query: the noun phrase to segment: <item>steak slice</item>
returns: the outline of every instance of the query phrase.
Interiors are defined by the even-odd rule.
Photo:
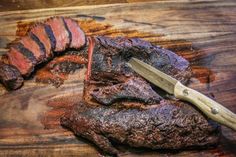
[[[53,55],[51,43],[50,38],[49,38],[47,33],[45,29],[45,25],[41,23],[35,25],[30,29],[30,33],[34,34],[39,40],[38,44],[39,42],[40,44],[38,45],[41,45],[42,44],[44,48],[44,50],[46,54],[45,55],[45,59],[43,60],[47,60],[47,59],[52,57]]]
[[[10,47],[10,49],[7,53],[7,56],[9,64],[14,66],[20,71],[21,75],[25,76],[29,76],[33,70],[36,63],[37,62],[36,59],[32,53],[28,49],[24,48],[25,47],[21,44],[19,43],[15,45]]]
[[[49,18],[45,23],[45,24],[50,26],[54,36],[56,40],[56,44],[54,50],[54,51],[58,52],[60,51],[64,51],[70,44],[70,39],[69,34],[67,30],[64,22],[62,17],[52,17],[54,18]]]
[[[84,44],[85,46],[86,40],[85,33],[81,30],[77,22],[77,21],[74,20],[70,18],[64,18],[65,25],[66,25],[69,32],[70,32],[71,37],[70,46],[68,47],[78,49],[82,47]]]
[[[44,59],[45,58],[45,54],[44,50],[40,48],[40,47],[36,41],[38,40],[37,37],[32,34],[28,34],[28,35],[21,38],[18,42],[20,42],[24,48],[29,50],[34,56],[37,62],[37,63],[41,63]]]
[[[1,81],[4,85],[6,87],[11,90],[13,89],[17,89],[19,88],[23,85],[23,81],[24,81],[20,73],[17,68],[11,65],[6,64],[0,61],[0,83]]]
[[[146,108],[134,107],[129,106],[128,108],[120,103],[116,103],[109,107],[100,105],[94,106],[85,102],[81,102],[77,104],[61,118],[61,124],[70,129],[77,135],[82,137],[94,143],[98,147],[106,153],[115,155],[118,154],[118,150],[114,147],[114,143],[119,144],[123,144],[138,148],[161,149],[178,149],[201,148],[205,148],[217,144],[219,140],[220,128],[217,124],[212,121],[207,119],[199,112],[188,104],[178,101],[167,101],[163,100],[158,104],[146,106]]]

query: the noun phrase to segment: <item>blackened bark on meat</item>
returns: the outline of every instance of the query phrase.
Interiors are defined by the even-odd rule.
[[[122,101],[131,100],[141,101],[146,104],[150,104],[154,102],[158,104],[160,96],[153,96],[158,95],[147,81],[141,79],[141,76],[137,75],[132,69],[127,66],[127,61],[132,57],[138,58],[164,72],[174,77],[183,83],[187,82],[191,76],[191,72],[188,61],[172,52],[168,50],[155,46],[148,42],[137,38],[130,38],[120,37],[112,38],[100,36],[92,38],[91,36],[89,39],[89,52],[88,56],[93,56],[88,58],[88,68],[85,87],[84,90],[86,100],[91,101],[95,100],[100,103],[106,105],[110,105],[114,102],[122,100]],[[98,88],[94,88],[95,85]],[[142,82],[137,81],[142,80]]]
[[[8,89],[12,90],[20,88],[23,84],[23,78],[20,73],[18,69],[15,67],[11,65],[6,64],[0,61],[0,82],[2,82],[4,86]]]
[[[91,92],[92,97],[100,103],[106,105],[110,105],[115,102],[125,100],[132,101],[130,100],[137,101],[138,101],[149,104],[158,103],[160,102],[161,98],[151,87],[149,83],[140,78],[136,77],[132,78],[131,76],[125,83],[120,83],[110,86],[108,86],[96,88]]]
[[[72,41],[72,34],[69,29],[66,23],[64,18],[62,16],[63,23],[67,32],[68,32],[69,41],[69,45]]]
[[[33,40],[37,43],[41,51],[39,52],[42,52],[41,56],[42,56],[39,62],[37,63],[40,63],[47,60],[46,57],[46,49],[44,45],[35,34],[31,33],[29,33],[29,35],[32,39]]]
[[[122,74],[134,74],[134,72],[125,64],[131,57],[135,57],[143,61],[168,74],[177,79],[183,83],[187,82],[191,76],[191,71],[189,66],[189,62],[180,56],[170,51],[157,46],[152,45],[151,43],[138,38],[130,38],[120,37],[112,38],[100,36],[94,37],[95,46],[93,52],[93,62],[91,71],[94,72],[98,71],[115,72],[119,72]]]
[[[20,43],[17,43],[12,46],[15,48],[25,56],[32,64],[32,65],[36,65],[37,61],[34,55],[30,50],[26,48]]]
[[[207,119],[190,105],[179,101],[163,101],[159,104],[149,106],[145,109],[131,108],[121,108],[120,104],[107,107],[105,106],[92,106],[84,102],[75,105],[73,109],[67,112],[64,117],[61,118],[61,124],[70,129],[77,135],[85,138],[95,143],[100,149],[109,154],[117,154],[118,152],[116,148],[111,143],[126,144],[133,147],[139,148],[162,149],[178,149],[201,148],[212,146],[218,143],[220,135],[220,127],[212,121]]]
[[[52,50],[54,50],[56,46],[56,39],[50,26],[45,24],[44,28],[45,27],[46,34],[47,32],[48,37],[50,40]]]

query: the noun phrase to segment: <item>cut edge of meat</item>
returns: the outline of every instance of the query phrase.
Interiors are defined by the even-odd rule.
[[[77,22],[77,21],[74,20],[70,18],[66,17],[63,18],[63,19],[67,28],[68,28],[68,33],[69,31],[71,35],[70,48],[74,48],[78,49],[82,47],[82,46],[86,44],[86,36],[84,32],[82,30]]]
[[[24,80],[20,73],[20,72],[16,67],[12,65],[6,64],[5,63],[0,61],[0,82],[2,82],[2,83],[6,88],[10,90],[14,90],[20,88],[23,84]]]
[[[38,59],[38,64],[45,61],[46,59],[47,61],[46,53],[46,49],[44,45],[37,36],[33,33],[29,33],[29,37],[30,35],[31,39],[35,41],[35,43],[37,43],[39,47],[40,53],[41,54],[39,58]]]
[[[68,48],[71,44],[72,40],[72,33],[69,29],[64,17],[61,17],[65,28],[68,34],[69,42],[68,46],[69,44]]]
[[[88,53],[88,60],[87,71],[85,79],[85,81],[89,81],[91,73],[92,63],[93,54],[94,46],[95,46],[94,39],[92,37],[88,37],[89,44]]]
[[[12,46],[8,52],[7,51],[7,56],[9,64],[14,66],[20,71],[21,75],[26,76],[26,77],[29,76],[34,69],[34,67],[33,63],[20,52],[20,51],[13,47]]]
[[[56,46],[56,39],[52,30],[50,26],[46,24],[44,24],[45,30],[47,35],[50,40],[52,50],[53,52]]]
[[[51,38],[55,38],[53,36],[53,33],[49,35],[49,33],[47,33],[45,24],[41,23],[37,23],[33,25],[30,29],[28,33],[34,34],[39,40],[38,44],[39,42],[40,44],[38,45],[42,45],[39,47],[44,47],[45,53],[46,53],[45,56],[46,58],[43,60],[45,61],[52,57],[53,57],[53,48],[52,46],[54,45],[51,45],[51,41],[52,41],[54,40],[49,38],[51,37],[49,36],[52,36]],[[50,30],[50,28],[47,29]]]
[[[29,51],[28,53],[29,55],[29,52],[32,53],[36,60],[36,63],[34,64],[37,64],[41,62],[42,62],[42,61],[45,57],[45,52],[41,49],[39,44],[36,42],[37,38],[37,37],[32,34],[29,34],[23,37],[21,37],[21,39],[19,41],[22,45],[21,51],[27,51],[25,50]]]
[[[58,16],[53,17],[49,18],[45,21],[45,24],[50,26],[55,38],[56,42],[55,48],[54,50],[55,52],[59,52],[63,51],[67,48],[69,47],[70,43],[69,44],[70,39],[69,37],[69,33],[66,28],[64,21],[63,23],[63,18]]]

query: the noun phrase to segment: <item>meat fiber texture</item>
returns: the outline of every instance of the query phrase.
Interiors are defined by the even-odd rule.
[[[88,67],[84,90],[83,101],[77,104],[61,118],[61,124],[70,129],[77,135],[85,138],[91,141],[107,154],[117,155],[119,152],[113,144],[123,144],[138,148],[161,149],[173,149],[206,148],[217,144],[220,136],[220,128],[218,124],[208,119],[200,112],[188,103],[173,99],[163,91],[142,78],[125,64],[131,57],[135,57],[170,75],[185,84],[187,83],[191,76],[191,70],[188,61],[174,53],[170,51],[154,45],[146,41],[136,38],[129,38],[121,37],[113,38],[98,36],[89,38]]]

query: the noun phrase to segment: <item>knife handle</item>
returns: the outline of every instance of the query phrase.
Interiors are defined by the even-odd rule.
[[[191,103],[201,110],[205,115],[211,119],[236,131],[236,114],[235,114],[220,104],[206,96],[197,91],[192,89],[185,86],[179,82],[177,82],[176,86],[175,84],[174,94],[176,98],[187,101]]]

